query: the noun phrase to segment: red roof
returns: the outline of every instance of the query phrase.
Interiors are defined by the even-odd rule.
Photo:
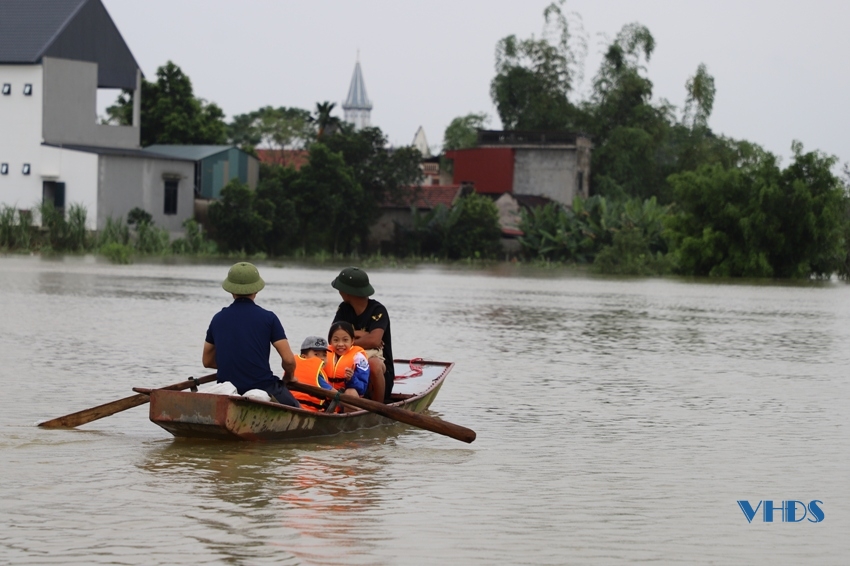
[[[281,165],[286,167],[290,166],[297,170],[309,162],[309,152],[306,150],[283,150],[261,149],[255,149],[260,162],[273,165]]]
[[[461,185],[423,185],[410,188],[414,196],[410,199],[406,200],[399,204],[385,204],[384,206],[390,208],[407,208],[414,206],[420,210],[427,210],[432,209],[441,204],[450,209]]]

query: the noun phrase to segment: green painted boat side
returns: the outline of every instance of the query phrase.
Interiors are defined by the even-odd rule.
[[[240,440],[291,440],[332,435],[391,424],[397,421],[363,410],[349,413],[320,413],[288,407],[275,403],[251,400],[244,397],[158,389],[151,392],[150,420],[177,437]],[[417,361],[425,378],[417,378],[422,384],[418,391],[409,393],[390,405],[422,413],[431,405],[454,364],[450,362]],[[397,374],[410,364],[409,360],[396,360]],[[397,378],[394,393],[403,380]]]

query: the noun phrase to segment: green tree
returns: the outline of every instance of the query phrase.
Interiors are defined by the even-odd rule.
[[[655,41],[648,29],[638,24],[628,24],[620,31],[605,53],[600,69],[595,78],[591,100],[586,106],[588,125],[596,146],[592,156],[593,193],[615,198],[630,197],[648,198],[655,195],[664,200],[669,200],[665,179],[668,172],[659,158],[664,155],[662,149],[672,121],[672,107],[666,102],[654,107],[651,102],[652,83],[645,75],[645,66],[655,49]]]
[[[355,181],[362,187],[363,195],[358,208],[351,211],[359,218],[355,228],[357,239],[361,243],[365,242],[371,227],[381,215],[381,205],[388,203],[402,203],[409,197],[421,176],[421,153],[413,147],[389,148],[385,136],[379,128],[366,128],[356,131],[345,124],[337,134],[323,138],[323,144],[333,152],[341,154],[346,165],[351,169]]]
[[[507,36],[498,42],[496,48],[495,76],[491,83],[491,95],[504,129],[533,130],[569,129],[578,121],[577,110],[567,98],[575,83],[580,78],[582,63],[587,50],[586,43],[579,20],[573,21],[572,28],[579,28],[576,34],[571,33],[571,24],[562,11],[563,0],[548,5],[544,12],[544,31],[540,38],[532,37],[522,40],[513,35]]]
[[[155,82],[142,81],[141,96],[141,145],[146,146],[154,144],[224,144],[227,138],[223,112],[217,105],[195,97],[190,79],[179,67],[169,60],[165,65],[157,69],[157,78]],[[106,109],[111,123],[127,125],[132,123],[133,101],[131,92],[126,91],[119,96],[114,105]]]
[[[221,190],[221,199],[211,204],[209,208],[209,218],[213,232],[212,237],[223,252],[242,252],[253,254],[264,250],[264,238],[272,227],[271,218],[274,212],[274,204],[265,199],[257,199],[255,193],[245,184],[234,178]]]
[[[716,91],[714,78],[708,74],[706,66],[701,63],[698,67],[695,75],[687,80],[686,85],[687,95],[683,121],[693,129],[706,128],[708,119],[712,112]]]
[[[484,128],[489,120],[489,117],[484,113],[471,113],[464,116],[454,118],[444,132],[443,151],[470,148],[475,147],[477,143],[477,131]]]
[[[306,251],[326,250],[335,252],[347,252],[355,249],[362,234],[367,233],[370,226],[363,217],[364,192],[351,169],[340,154],[332,151],[322,143],[315,143],[310,149],[310,161],[300,171],[292,185],[295,203],[300,218],[301,244]]]
[[[298,236],[303,232],[296,204],[293,186],[300,174],[292,168],[261,163],[260,168],[259,182],[257,188],[257,198],[271,202],[274,207],[269,217],[272,223],[271,228],[264,238],[264,249],[268,255],[278,256],[290,253],[296,248],[303,245],[303,241]]]
[[[696,170],[673,175],[670,179],[680,212],[670,219],[669,225],[676,261],[682,273],[697,275],[745,277],[802,277],[827,275],[841,270],[846,256],[846,212],[848,203],[844,185],[831,171],[836,159],[817,152],[804,153],[800,143],[793,144],[795,159],[787,169],[780,170],[776,157],[763,151],[737,168],[724,169],[721,165],[705,165]]]
[[[273,149],[283,149],[287,148],[300,149],[306,146],[315,136],[315,131],[309,111],[297,108],[282,107],[276,108],[267,106],[248,113],[235,116],[227,127],[227,136],[230,143],[245,146],[256,146],[260,145]]]
[[[498,257],[501,251],[501,233],[498,210],[494,202],[488,197],[474,193],[470,193],[458,199],[454,204],[447,219],[443,244],[446,255],[452,259],[486,259]]]

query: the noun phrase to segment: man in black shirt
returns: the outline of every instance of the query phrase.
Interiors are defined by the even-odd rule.
[[[379,301],[368,298],[375,293],[367,274],[357,267],[349,267],[342,270],[330,285],[338,290],[343,301],[339,306],[333,322],[344,321],[351,323],[355,329],[355,344],[363,348],[366,352],[370,367],[370,390],[372,400],[389,402],[394,380],[394,372],[390,320],[387,310]]]

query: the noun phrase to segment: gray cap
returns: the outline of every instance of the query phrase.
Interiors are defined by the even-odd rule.
[[[329,349],[328,343],[326,339],[322,337],[318,336],[308,336],[302,343],[301,347],[301,351],[311,350],[324,351],[328,351]]]

